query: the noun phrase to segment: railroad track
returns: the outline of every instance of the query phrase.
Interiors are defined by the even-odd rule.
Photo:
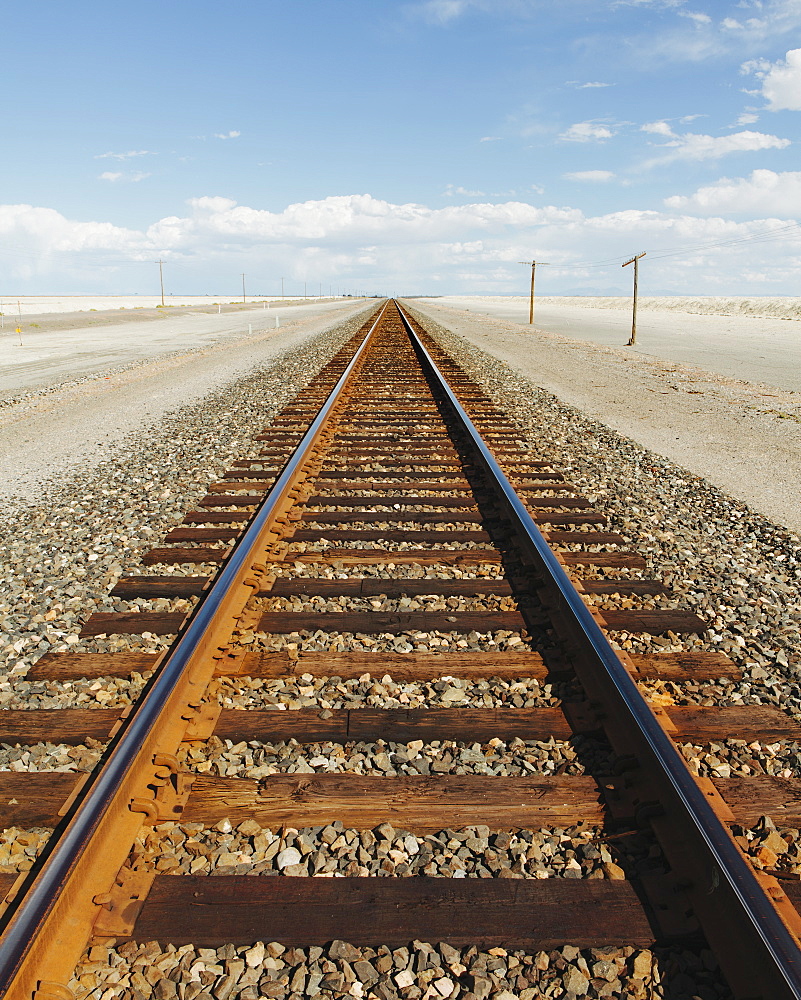
[[[766,741],[801,737],[796,721],[771,707],[650,706],[637,681],[737,676],[737,668],[720,653],[627,654],[609,644],[620,633],[662,636],[701,633],[706,623],[691,611],[670,608],[666,586],[644,576],[645,562],[556,468],[522,446],[516,426],[413,320],[390,301],[266,429],[252,452],[235,463],[144,562],[154,572],[120,579],[112,593],[122,602],[173,601],[173,610],[129,610],[91,615],[81,635],[176,635],[167,654],[48,653],[28,677],[60,681],[154,671],[133,708],[1,711],[0,743],[109,744],[93,774],[0,772],[0,812],[5,827],[55,829],[30,872],[0,876],[3,892],[0,981],[8,997],[62,998],[85,946],[133,941],[250,949],[241,965],[268,977],[236,980],[228,970],[194,975],[201,988],[161,997],[284,995],[423,996],[402,955],[410,941],[430,942],[440,949],[427,996],[481,995],[486,978],[467,967],[476,947],[498,951],[710,943],[736,997],[799,997],[800,885],[753,869],[729,830],[780,808],[787,824],[799,824],[801,808],[779,778],[693,778],[675,744],[713,742],[730,734]],[[280,942],[280,948],[322,948],[344,963],[313,984],[288,972],[256,942]],[[568,828],[584,840],[591,878],[570,849],[559,878],[544,863],[537,831],[557,830],[551,854]],[[581,996],[602,982],[586,964],[570,983]],[[139,980],[107,995],[149,996]],[[626,855],[626,843],[646,844],[647,864]]]

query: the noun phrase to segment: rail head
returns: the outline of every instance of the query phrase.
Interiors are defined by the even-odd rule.
[[[678,845],[679,863],[684,860],[690,865],[691,897],[697,911],[714,908],[722,927],[716,929],[701,919],[710,941],[718,931],[718,957],[744,981],[731,983],[736,995],[754,997],[754,985],[768,998],[801,998],[801,950],[797,939],[784,922],[727,829],[706,798],[676,746],[657,719],[633,679],[581,597],[457,397],[412,326],[399,304],[400,316],[418,356],[479,457],[485,473],[513,525],[523,551],[537,567],[579,637],[581,655],[576,658],[576,668],[585,687],[599,693],[606,709],[630,727],[628,738],[641,765],[660,777],[663,790],[682,813],[671,818],[693,845],[693,855],[688,857],[687,844]]]
[[[134,769],[148,753],[149,745],[180,685],[187,683],[186,672],[190,662],[204,646],[208,647],[218,619],[225,616],[228,596],[247,573],[266,533],[292,488],[295,478],[310,456],[347,387],[350,377],[362,362],[372,336],[386,309],[386,303],[316,416],[201,601],[185,629],[162,660],[135,707],[109,745],[92,777],[79,793],[66,816],[0,917],[0,996],[32,997],[43,978],[41,972],[42,956],[58,948],[58,937],[45,929],[58,903],[68,909],[74,903],[60,901],[77,893],[67,891],[81,863],[85,864],[89,844],[106,816],[123,800]],[[129,847],[123,845],[119,868]]]

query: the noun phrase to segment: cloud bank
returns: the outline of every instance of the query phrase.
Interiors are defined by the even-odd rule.
[[[786,222],[788,198],[801,206],[801,175],[754,171],[750,178],[724,179],[687,197],[668,198],[664,211],[627,210],[589,217],[576,208],[511,201],[496,203],[479,201],[436,208],[417,203],[396,204],[367,194],[344,195],[293,204],[278,213],[242,205],[228,198],[206,196],[189,200],[185,213],[161,218],[141,232],[104,222],[71,220],[51,209],[25,205],[0,205],[0,241],[8,291],[23,293],[149,290],[154,280],[152,262],[162,257],[176,292],[216,292],[246,270],[253,289],[274,294],[281,277],[326,284],[351,281],[378,293],[517,291],[520,281],[518,261],[535,257],[550,260],[548,284],[552,292],[623,286],[618,267],[594,265],[642,249],[668,249],[745,239]],[[650,261],[646,287],[677,293],[743,293],[743,274],[753,274],[758,264],[765,273],[764,285],[747,290],[773,292],[795,288],[801,255],[801,237],[792,234],[779,246],[759,243],[681,255],[662,262]],[[759,218],[735,222],[724,214],[742,213],[749,200]],[[576,180],[601,183],[610,179],[601,171],[576,175]]]

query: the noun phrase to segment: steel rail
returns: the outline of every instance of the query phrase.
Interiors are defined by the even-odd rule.
[[[781,997],[801,999],[801,950],[798,942],[784,923],[726,828],[708,802],[672,739],[667,735],[604,634],[479,433],[399,305],[400,315],[414,348],[432,380],[460,421],[461,427],[480,456],[485,471],[505,505],[523,545],[558,592],[582,640],[583,649],[590,651],[602,682],[609,682],[606,687],[635,729],[637,742],[650,754],[686,814],[686,818],[708,854],[704,866],[707,883],[699,892],[722,908],[730,901],[739,906],[749,939],[762,945],[762,955],[739,956],[753,967],[756,980],[771,992],[764,994],[772,1000]],[[720,910],[720,920],[737,920],[737,914]],[[738,991],[738,983],[729,984]]]
[[[254,516],[249,526],[227,558],[214,582],[197,608],[183,634],[177,640],[121,729],[112,740],[93,779],[74,805],[55,844],[35,863],[20,891],[4,913],[0,938],[0,994],[5,995],[60,892],[79,859],[89,847],[93,834],[131,770],[148,737],[160,720],[164,706],[177,687],[190,660],[200,648],[211,629],[224,597],[242,570],[252,562],[263,531],[293,485],[293,480],[309,456],[323,428],[340,398],[352,373],[363,357],[371,337],[387,308],[386,303],[380,313]]]

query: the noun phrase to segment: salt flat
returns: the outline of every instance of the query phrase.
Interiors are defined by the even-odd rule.
[[[801,392],[801,298],[639,297],[636,346],[625,349],[631,353],[703,367],[710,372]],[[544,331],[611,347],[623,347],[631,334],[631,299],[538,296],[535,305],[535,326]],[[416,300],[503,319],[528,328],[529,297],[449,296],[440,298]]]
[[[53,385],[73,378],[102,372],[145,359],[210,347],[215,344],[249,335],[260,336],[289,322],[345,314],[355,300],[316,301],[278,301],[271,304],[229,304],[217,311],[217,303],[202,302],[162,310],[156,307],[140,310],[102,310],[105,299],[85,297],[84,304],[95,302],[99,308],[67,313],[57,307],[22,319],[20,335],[15,332],[18,320],[7,318],[0,335],[0,399],[27,390]],[[51,304],[55,307],[64,303],[60,298]],[[47,303],[37,302],[42,309]]]
[[[96,311],[144,309],[150,309],[162,306],[162,295],[8,295],[0,296],[0,310],[5,316],[5,324],[12,323],[21,315],[23,319],[33,316],[57,313],[72,313],[84,311]],[[164,304],[166,308],[186,307],[205,307],[242,302],[242,296],[196,295],[164,295]],[[248,303],[279,302],[292,301],[278,296],[247,296]]]
[[[709,307],[712,300],[660,300],[663,306],[640,311],[640,346],[626,349],[630,317],[613,299],[595,306],[538,300],[537,329],[528,328],[528,299],[474,298],[409,300],[412,305],[563,400],[657,453],[702,476],[780,524],[801,532],[801,324],[771,315],[720,316],[683,312],[676,306]],[[197,399],[374,304],[363,300],[311,302],[297,305],[213,308],[207,303],[181,309],[39,315],[39,328],[23,323],[23,348],[7,326],[0,340],[0,411],[0,495],[33,499],[44,480],[96,462],[130,431],[156,424],[163,415]],[[544,330],[548,310],[570,330],[570,336]],[[738,300],[737,308],[764,308],[766,300]],[[799,300],[786,300],[771,309],[795,308]],[[732,308],[730,299],[712,307]]]

